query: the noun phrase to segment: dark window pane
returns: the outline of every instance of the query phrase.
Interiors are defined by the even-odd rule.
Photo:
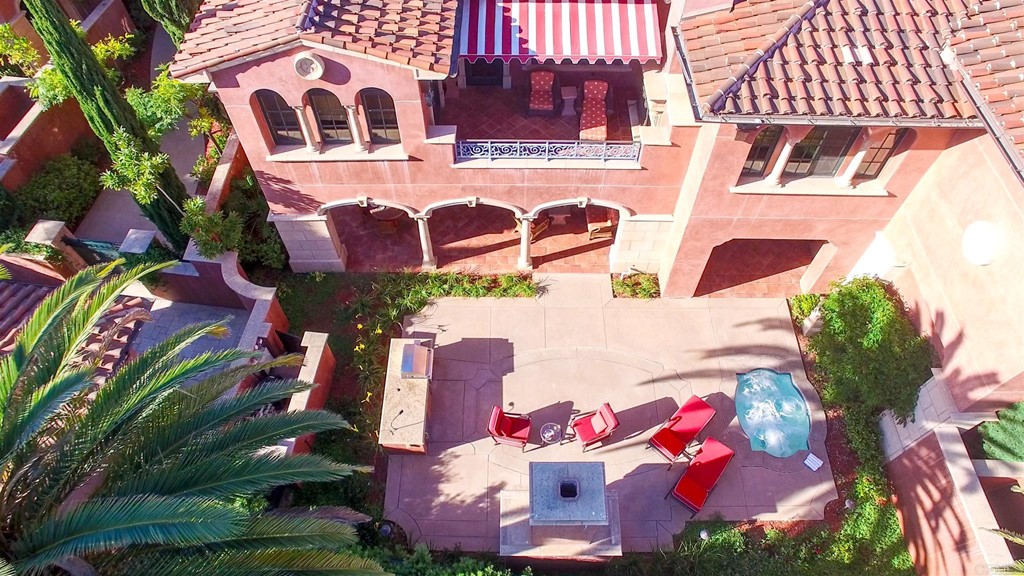
[[[784,171],[785,175],[808,176],[829,176],[834,175],[853,142],[859,132],[859,128],[841,127],[815,127],[795,146]]]
[[[393,100],[386,92],[378,89],[366,89],[361,92],[360,96],[364,109],[370,134],[371,143],[380,144],[397,143],[401,141],[398,128],[397,115]]]
[[[906,134],[908,129],[902,128],[901,129],[890,131],[883,140],[875,145],[867,151],[856,173],[856,177],[867,178],[876,178],[887,162]]]
[[[309,100],[315,116],[323,143],[351,143],[352,139],[348,124],[346,112],[340,101],[334,94],[322,89],[314,89],[309,92]]]
[[[763,176],[772,154],[783,131],[782,126],[769,126],[761,130],[756,136],[743,167],[742,176]]]
[[[288,106],[281,96],[274,92],[267,90],[259,90],[256,94],[257,99],[264,116],[267,126],[276,145],[292,145],[305,143],[295,110]]]

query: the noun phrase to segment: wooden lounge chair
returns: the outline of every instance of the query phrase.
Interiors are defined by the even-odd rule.
[[[669,461],[669,469],[681,455],[690,456],[687,450],[689,446],[711,420],[717,411],[698,396],[691,396],[653,435],[649,440],[648,447],[653,448]]]
[[[597,410],[573,416],[568,425],[575,438],[579,439],[585,451],[588,446],[608,438],[619,425],[619,421],[608,403],[604,403]]]
[[[563,103],[560,87],[556,73],[546,70],[535,70],[529,74],[529,92],[527,102],[527,115],[548,115],[552,116],[560,114]]]
[[[603,80],[588,80],[583,82],[581,94],[582,93],[579,140],[588,140],[603,141],[607,140],[608,115],[607,104],[609,89],[608,83]]]
[[[694,515],[702,509],[709,495],[716,485],[734,455],[732,450],[711,437],[705,440],[697,454],[691,461],[670,494],[690,509]]]
[[[499,406],[493,406],[488,425],[488,432],[494,440],[496,444],[500,444],[521,447],[525,452],[525,447],[528,441],[531,427],[531,421],[529,416],[520,414],[504,412]]]

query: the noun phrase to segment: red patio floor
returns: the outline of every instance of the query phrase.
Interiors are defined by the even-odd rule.
[[[460,90],[459,97],[449,98],[437,124],[458,126],[458,139],[567,140],[579,140],[579,116],[574,113],[567,116],[530,116],[526,114],[524,92],[514,89],[506,90],[499,87],[473,87]],[[608,141],[632,141],[632,133],[625,97],[613,95],[613,111],[608,115]]]
[[[486,273],[517,272],[520,238],[515,229],[515,218],[509,210],[493,206],[479,205],[474,208],[462,206],[446,207],[434,211],[429,220],[432,244],[439,269],[457,269]],[[330,211],[341,242],[348,251],[347,269],[356,273],[382,270],[419,269],[422,256],[415,222],[405,216],[400,219],[397,233],[381,232],[374,221],[364,218],[358,207],[340,207]],[[531,250],[534,270],[551,273],[600,273],[609,271],[611,239],[589,241],[584,210],[573,208],[564,224],[553,224],[533,242]]]
[[[824,241],[793,240],[735,239],[714,248],[694,295],[720,298],[741,297],[786,297],[801,293],[800,280]]]

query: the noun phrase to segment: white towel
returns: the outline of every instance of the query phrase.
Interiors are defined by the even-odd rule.
[[[807,457],[805,458],[804,463],[807,467],[813,471],[817,471],[823,464],[823,460],[818,457],[812,453],[809,453]]]

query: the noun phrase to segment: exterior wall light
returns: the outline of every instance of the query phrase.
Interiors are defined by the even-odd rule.
[[[978,266],[986,266],[992,263],[998,255],[1002,244],[1002,235],[1000,229],[993,223],[986,221],[974,221],[964,229],[962,241],[962,251],[966,259],[971,263]]]

